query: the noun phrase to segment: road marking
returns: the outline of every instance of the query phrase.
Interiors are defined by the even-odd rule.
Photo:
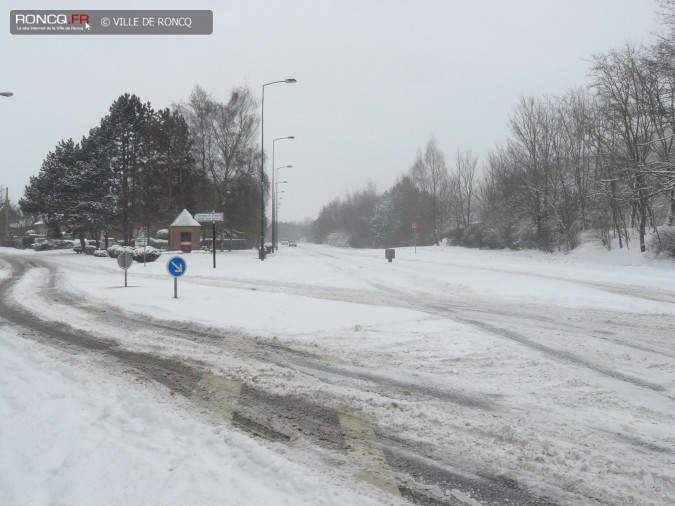
[[[346,443],[351,447],[351,455],[357,462],[362,471],[356,476],[389,493],[400,496],[400,492],[398,488],[394,474],[389,467],[384,453],[374,444],[377,438],[371,426],[364,421],[346,414],[338,414],[340,424],[345,434],[344,438]]]
[[[207,409],[209,413],[221,420],[231,421],[241,392],[241,384],[240,382],[210,373],[204,373],[191,395],[191,400],[197,403],[201,406]]]

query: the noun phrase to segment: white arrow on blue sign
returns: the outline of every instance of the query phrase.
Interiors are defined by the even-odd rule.
[[[185,272],[187,267],[186,262],[182,257],[176,256],[169,259],[167,263],[167,269],[168,273],[174,277],[178,277],[182,276]]]

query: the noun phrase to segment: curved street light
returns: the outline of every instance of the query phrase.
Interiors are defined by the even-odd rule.
[[[275,200],[276,196],[274,192],[275,186],[275,169],[274,171],[275,163],[274,161],[275,157],[275,145],[276,141],[283,140],[293,140],[296,138],[292,136],[283,137],[277,138],[273,140],[273,161],[272,168],[273,166],[272,177],[272,187],[273,191],[272,198],[272,225],[271,229],[272,235],[272,253],[277,249],[277,239],[275,235],[275,228],[274,224],[276,219],[276,211]]]
[[[293,78],[288,78],[288,79],[270,82],[262,85],[261,116],[261,156],[260,179],[260,205],[261,221],[260,225],[261,233],[260,241],[259,258],[261,261],[265,259],[265,247],[264,243],[265,229],[265,216],[264,193],[264,169],[265,165],[264,154],[264,97],[265,87],[271,85],[279,83],[288,83],[290,84],[298,82]]]
[[[274,219],[272,223],[273,237],[273,243],[273,247],[278,249],[278,208],[275,204],[275,212]],[[292,165],[286,165],[288,166],[283,166],[275,168],[276,176],[277,181],[278,179],[278,170],[286,168],[292,168]],[[282,182],[287,184],[287,181]]]

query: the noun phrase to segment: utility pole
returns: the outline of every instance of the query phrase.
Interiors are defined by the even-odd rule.
[[[6,188],[5,209],[5,241],[9,246],[9,216],[10,208],[9,203],[8,188]]]

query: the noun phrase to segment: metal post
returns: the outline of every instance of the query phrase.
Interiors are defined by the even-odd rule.
[[[9,228],[9,218],[10,206],[9,201],[8,188],[6,188],[5,211],[5,240],[6,244],[4,245],[8,246],[9,244],[10,233]]]
[[[125,267],[124,272],[124,282],[125,282],[124,286],[127,287],[127,270]]]
[[[271,231],[271,235],[272,245],[271,252],[274,253],[276,248],[274,227],[275,219],[275,204],[276,200],[275,189],[275,160],[274,162],[275,154],[275,143],[277,139],[273,139],[273,152],[272,175],[272,180],[271,189],[272,197],[271,195],[272,203],[272,208]]]
[[[177,277],[174,277],[174,298],[177,299]]]
[[[261,157],[260,180],[260,208],[261,218],[260,231],[261,235],[260,240],[260,246],[259,257],[261,261],[264,261],[265,257],[264,239],[265,225],[264,193],[264,98],[265,84],[262,88],[261,111]]]
[[[275,186],[273,190],[274,194],[274,207],[275,217],[272,224],[275,240],[278,244],[278,221],[279,207],[278,184],[287,183],[287,181],[279,181],[278,170],[285,168],[292,168],[292,165],[285,165],[287,166],[278,167],[274,169],[276,174],[276,181]],[[291,136],[287,139],[294,139],[295,137]]]
[[[213,239],[212,237],[213,245],[213,267],[215,270],[216,266],[216,228],[215,219],[212,223],[212,229]]]

